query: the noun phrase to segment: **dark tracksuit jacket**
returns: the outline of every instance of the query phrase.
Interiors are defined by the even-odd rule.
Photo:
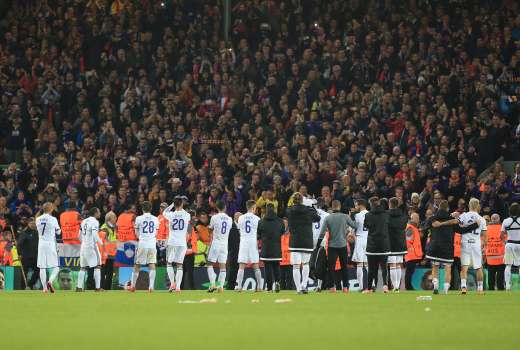
[[[366,254],[369,255],[390,255],[390,247],[389,232],[388,228],[390,219],[389,213],[380,206],[372,209],[366,214],[365,218],[364,225],[368,230]]]
[[[280,219],[274,212],[270,212],[265,215],[265,217],[259,221],[258,230],[257,229],[258,236],[262,243],[261,256],[261,260],[272,261],[281,260],[282,256],[281,245],[281,237],[285,231],[285,227],[282,219]]]
[[[404,255],[407,253],[406,238],[405,231],[407,223],[407,217],[401,208],[397,208],[388,210],[389,218],[389,227],[388,227],[390,243],[390,249],[391,255]]]
[[[295,252],[303,252],[312,253],[313,249],[313,236],[312,223],[320,221],[320,217],[315,209],[301,204],[296,204],[287,209],[287,215],[289,226],[290,235],[289,250]]]

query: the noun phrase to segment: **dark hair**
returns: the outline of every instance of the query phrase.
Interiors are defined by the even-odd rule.
[[[444,211],[449,211],[449,202],[446,200],[442,200],[439,204],[439,209],[440,209]]]
[[[380,205],[380,201],[379,197],[376,196],[369,198],[370,208],[373,209],[376,207]]]
[[[515,217],[516,217],[520,216],[520,204],[518,203],[513,203],[510,205],[509,212],[510,216]]]
[[[173,202],[176,209],[177,208],[181,208],[183,205],[183,199],[180,197],[175,197]]]
[[[354,202],[356,202],[358,206],[362,206],[366,208],[367,207],[367,203],[365,199],[361,198],[359,199],[358,199]]]
[[[221,200],[217,200],[216,202],[216,206],[219,211],[223,211],[227,208],[226,207],[225,203]]]
[[[249,200],[246,202],[246,206],[247,210],[251,210],[250,209],[255,206],[256,202],[253,200]]]
[[[341,202],[338,200],[333,200],[331,204],[333,210],[341,210]]]
[[[147,213],[151,211],[152,205],[149,201],[144,201],[141,205],[141,207],[142,211]]]
[[[389,209],[388,208],[388,199],[386,198],[381,198],[380,201],[380,206],[385,210]]]
[[[93,207],[89,209],[89,216],[95,216],[96,214],[99,210],[97,207]]]
[[[266,206],[266,213],[275,213],[275,207],[273,203],[267,203]]]
[[[392,197],[392,199],[391,197],[389,201],[388,204],[389,202],[389,207],[390,209],[394,209],[398,207],[399,203],[399,202],[398,198],[394,197]]]

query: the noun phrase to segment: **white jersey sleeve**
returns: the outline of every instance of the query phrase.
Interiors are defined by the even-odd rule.
[[[321,233],[321,230],[323,226],[325,219],[329,214],[323,210],[318,208],[317,212],[320,217],[320,221],[312,223],[314,245],[316,245],[318,240]]]
[[[368,231],[364,225],[365,217],[368,211],[364,210],[354,215],[356,216],[355,217],[355,221],[357,225],[356,234],[356,236],[363,237],[367,237],[368,235]]]

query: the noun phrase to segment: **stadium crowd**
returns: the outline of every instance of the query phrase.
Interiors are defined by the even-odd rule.
[[[442,197],[448,200],[451,211],[465,208],[471,197],[480,198],[483,216],[497,213],[505,219],[510,202],[520,201],[520,167],[509,177],[499,163],[480,181],[478,175],[500,157],[515,160],[520,156],[520,128],[517,98],[520,61],[520,8],[516,1],[356,1],[234,1],[229,42],[224,41],[222,1],[78,0],[16,1],[0,23],[0,125],[3,171],[0,175],[0,213],[5,252],[12,246],[11,224],[17,233],[33,229],[30,223],[45,202],[53,202],[59,213],[73,207],[84,215],[93,207],[118,215],[149,200],[157,216],[162,202],[171,203],[176,195],[186,196],[198,219],[216,213],[216,200],[225,201],[228,215],[245,211],[246,200],[256,200],[259,207],[274,202],[278,216],[284,215],[292,194],[297,191],[308,197],[321,197],[326,209],[337,199],[345,212],[353,208],[356,198],[396,197],[425,220]]]

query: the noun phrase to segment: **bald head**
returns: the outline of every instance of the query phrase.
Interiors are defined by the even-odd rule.
[[[500,215],[495,213],[491,215],[491,219],[490,220],[492,224],[500,224]]]
[[[411,223],[416,226],[418,226],[420,222],[420,218],[418,213],[414,212],[410,215],[410,223]]]

